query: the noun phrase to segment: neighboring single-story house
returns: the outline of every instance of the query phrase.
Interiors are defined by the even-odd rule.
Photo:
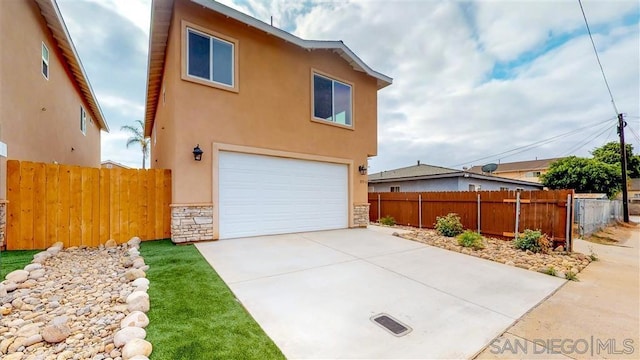
[[[532,182],[541,183],[540,176],[548,171],[550,164],[560,159],[561,158],[552,158],[548,159],[544,159],[504,163],[497,164],[497,169],[491,172],[491,175],[496,175],[501,177],[527,181],[528,182]],[[482,171],[482,166],[473,166],[466,171],[479,174],[488,174]]]
[[[96,167],[100,167],[101,149],[101,131],[108,131],[108,127],[55,0],[1,0],[0,5],[0,171],[0,244],[3,239],[5,221],[7,160],[19,160]]]
[[[131,169],[131,167],[125,165],[115,161],[111,160],[106,160],[101,162],[101,168],[105,168],[112,169],[114,168],[119,169]]]
[[[439,191],[462,191],[515,190],[542,190],[543,186],[538,183],[506,178],[497,176],[473,173],[466,171],[422,164],[418,161],[416,165],[368,175],[369,192],[416,192]]]
[[[215,1],[203,0],[154,0],[152,6],[145,125],[145,135],[151,138],[151,167],[172,169],[172,240],[182,242],[365,226],[368,222],[366,167],[368,157],[377,155],[377,91],[391,85],[393,79],[371,69],[341,41],[315,41],[302,39]]]

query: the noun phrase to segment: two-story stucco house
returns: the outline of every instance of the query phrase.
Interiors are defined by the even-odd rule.
[[[302,39],[214,1],[206,0],[154,0],[152,6],[145,132],[151,139],[152,167],[172,169],[172,238],[174,242],[194,241],[365,226],[368,222],[367,183],[366,170],[367,158],[377,154],[377,91],[391,84],[392,79],[371,69],[340,41],[311,41]]]
[[[63,20],[55,0],[0,0],[0,242],[2,242],[3,224],[5,220],[7,159],[97,167],[100,167],[100,144],[101,130],[108,131],[108,127]]]

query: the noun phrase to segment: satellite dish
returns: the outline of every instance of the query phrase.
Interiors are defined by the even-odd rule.
[[[482,167],[482,172],[487,173],[491,173],[495,171],[498,167],[498,164],[492,163],[490,163],[483,166]]]

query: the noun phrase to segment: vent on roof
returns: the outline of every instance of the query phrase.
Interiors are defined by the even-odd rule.
[[[411,328],[401,323],[387,314],[382,313],[372,317],[371,320],[378,325],[393,335],[398,337],[403,336],[411,332]]]

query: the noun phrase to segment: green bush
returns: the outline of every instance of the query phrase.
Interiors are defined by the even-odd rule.
[[[557,275],[557,271],[556,270],[553,266],[549,266],[548,268],[544,270],[544,273],[548,275],[555,276]]]
[[[534,253],[537,253],[543,251],[548,251],[549,245],[549,239],[538,230],[533,230],[527,229],[516,239],[514,239],[514,246],[518,249],[525,251],[529,250]]]
[[[565,279],[569,280],[570,281],[579,281],[577,277],[577,274],[571,271],[567,271],[565,274]]]
[[[387,216],[380,218],[379,221],[380,224],[390,226],[394,226],[396,223],[395,219],[392,216],[388,215]]]
[[[475,250],[482,249],[485,247],[483,237],[479,234],[470,230],[468,230],[458,236],[457,238],[458,244],[464,247],[469,247]]]
[[[460,217],[454,213],[450,213],[445,216],[437,217],[435,227],[438,233],[443,236],[451,237],[455,237],[463,232],[463,227],[460,221]]]

